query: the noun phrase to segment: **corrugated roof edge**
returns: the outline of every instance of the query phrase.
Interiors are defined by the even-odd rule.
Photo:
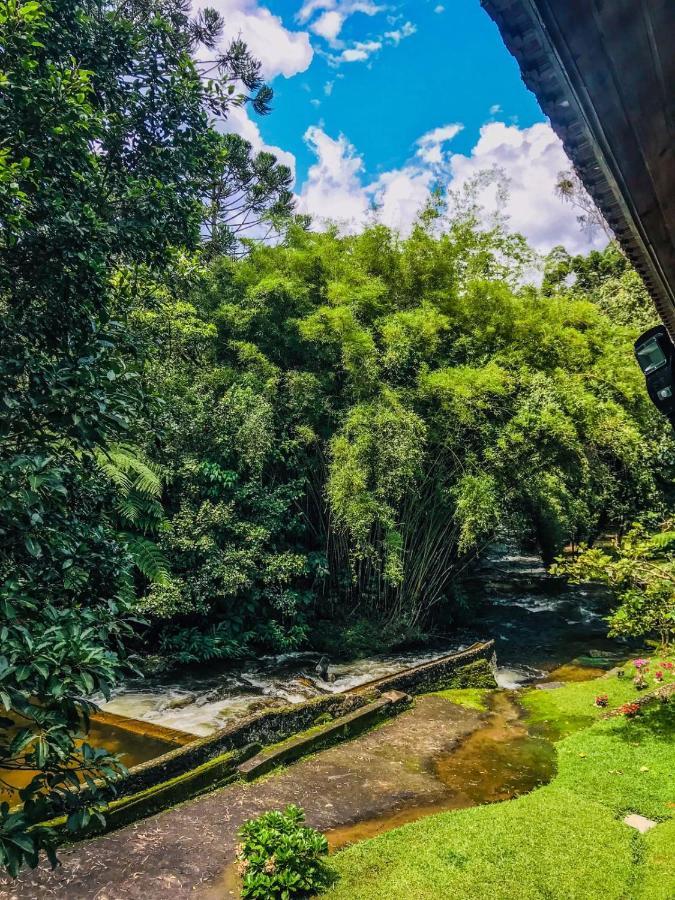
[[[526,86],[534,93],[560,139],[576,171],[627,255],[641,276],[659,315],[671,336],[675,341],[675,295],[643,230],[639,217],[633,208],[630,196],[589,99],[583,96],[583,84],[580,76],[567,68],[537,5],[531,0],[481,0],[481,4],[496,24],[508,49],[517,60]]]

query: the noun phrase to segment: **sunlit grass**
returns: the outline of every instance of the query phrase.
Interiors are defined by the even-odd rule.
[[[635,697],[632,681],[611,675],[596,681],[572,684],[551,692],[531,691],[525,703],[535,719],[569,734],[558,743],[558,774],[550,784],[514,801],[433,816],[349,848],[333,857],[340,880],[327,896],[332,900],[436,900],[456,896],[478,900],[488,897],[500,900],[579,900],[645,898],[664,900],[675,897],[675,702],[651,707],[638,718],[601,719],[602,712],[592,704],[597,693],[608,694],[610,708]],[[631,811],[657,820],[661,823],[644,837],[621,821]]]
[[[435,692],[434,695],[439,696],[453,703],[472,709],[480,711],[488,711],[487,697],[492,692],[488,689],[472,688],[466,688],[464,689],[451,689]]]

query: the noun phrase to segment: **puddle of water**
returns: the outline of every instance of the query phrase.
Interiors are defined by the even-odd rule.
[[[454,752],[438,759],[435,764],[435,776],[458,797],[464,795],[474,805],[507,800],[528,792],[550,780],[555,771],[556,754],[552,743],[539,735],[535,736],[528,727],[519,707],[504,692],[494,695],[491,720],[487,726],[473,733]]]
[[[540,731],[531,730],[513,693],[499,690],[489,696],[490,711],[483,726],[472,732],[452,750],[419,761],[421,767],[439,783],[441,791],[432,802],[409,799],[381,815],[336,827],[325,832],[331,853],[350,844],[374,837],[409,823],[440,812],[473,807],[514,798],[548,782],[555,774],[556,758],[554,746]],[[240,896],[240,884],[235,865],[231,863],[218,881],[199,895],[204,900],[212,900]],[[392,753],[408,752],[392,744]]]
[[[606,669],[595,666],[586,666],[573,663],[561,665],[547,674],[545,681],[550,682],[582,682],[596,679],[606,674]]]
[[[376,836],[390,830],[439,812],[467,808],[482,804],[508,800],[528,792],[549,781],[555,773],[556,759],[554,746],[546,737],[530,730],[520,708],[511,695],[501,690],[491,696],[491,713],[486,726],[472,733],[452,752],[434,758],[430,763],[435,776],[447,789],[445,795],[432,804],[417,805],[413,802],[375,818],[338,827],[326,833],[332,851],[352,843]]]

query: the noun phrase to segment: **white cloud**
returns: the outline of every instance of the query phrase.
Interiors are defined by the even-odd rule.
[[[510,228],[523,233],[535,249],[546,253],[556,244],[563,244],[572,252],[581,252],[590,250],[588,235],[581,231],[573,208],[565,204],[556,196],[555,185],[558,173],[571,166],[559,140],[547,122],[522,129],[494,121],[482,127],[479,140],[469,155],[454,154],[450,159],[451,188],[457,189],[482,171],[494,168],[502,171],[508,180],[509,196],[504,212],[508,216]],[[592,245],[605,246],[604,236],[596,235]],[[487,204],[494,195],[494,189],[488,189],[484,198]]]
[[[490,107],[489,112],[491,116],[493,116],[497,115],[502,112],[502,108],[500,104],[494,104]]]
[[[296,17],[299,22],[306,24],[313,33],[326,41],[335,53],[320,50],[327,58],[330,65],[337,67],[342,63],[365,62],[385,44],[396,46],[403,40],[416,32],[417,28],[411,21],[407,21],[401,26],[380,34],[357,41],[346,42],[340,38],[346,22],[350,17],[358,13],[371,17],[387,10],[387,5],[377,3],[372,0],[305,0]],[[401,16],[389,16],[388,21],[392,24],[400,20]]]
[[[372,16],[386,9],[386,7],[370,0],[305,0],[297,15],[298,22],[307,23],[317,12],[328,11],[337,11],[345,19],[356,13]]]
[[[369,188],[377,207],[379,221],[395,230],[407,233],[428,200],[434,177],[432,171],[415,166],[408,166],[401,169],[385,173],[378,178]]]
[[[374,41],[360,42],[356,41],[353,46],[343,51],[338,58],[341,61],[349,63],[354,62],[358,62],[368,60],[369,56],[381,49],[382,45],[381,41]]]
[[[450,141],[463,129],[463,125],[455,123],[439,127],[428,132],[418,139],[416,143],[417,149],[417,156],[429,165],[441,165],[444,160],[444,156],[443,145]]]
[[[302,23],[309,21],[309,20],[315,12],[322,10],[335,8],[337,4],[336,0],[307,0],[303,4],[297,15],[297,19]]]
[[[334,140],[318,126],[312,126],[305,132],[304,139],[317,158],[316,163],[310,167],[307,179],[298,198],[298,207],[301,212],[308,212],[319,219],[334,220],[342,224],[344,231],[355,231],[366,219],[371,201],[361,180],[363,161],[354,148],[342,134]]]
[[[267,8],[258,4],[257,0],[204,0],[204,4],[216,9],[222,14],[225,21],[224,35],[228,40],[240,34],[254,56],[261,61],[265,79],[272,79],[280,74],[289,77],[306,70],[312,61],[313,53],[308,33],[304,31],[291,31],[285,27],[280,17],[272,14]],[[196,6],[203,5],[201,1]]]
[[[435,14],[441,14],[445,12],[445,8],[442,4],[438,4],[434,9]]]
[[[324,94],[327,96],[331,96],[333,91],[334,85],[334,81],[330,80],[332,81],[327,81],[324,85]]]
[[[295,155],[276,146],[266,144],[262,137],[258,124],[249,118],[246,107],[231,107],[226,122],[220,126],[224,131],[237,133],[246,140],[250,142],[255,152],[266,151],[274,154],[280,163],[287,165],[295,176],[296,164]]]
[[[401,28],[391,31],[385,33],[384,37],[396,46],[404,39],[411,36],[417,32],[417,26],[408,20]]]
[[[416,33],[417,27],[411,22],[407,22],[399,29],[386,32],[378,39],[365,41],[356,41],[350,46],[345,49],[338,55],[328,55],[329,63],[336,67],[343,62],[349,63],[366,61],[375,53],[382,49],[385,43],[397,47],[402,40]]]
[[[344,23],[345,19],[344,15],[334,10],[324,12],[310,27],[313,32],[327,40],[330,44],[334,45]]]
[[[408,232],[428,198],[432,187],[440,182],[452,191],[459,191],[482,173],[495,170],[508,181],[509,193],[502,214],[508,217],[510,229],[523,233],[537,251],[545,253],[561,242],[573,253],[587,251],[593,246],[604,246],[604,236],[598,235],[591,242],[578,226],[575,210],[556,197],[555,186],[558,172],[570,166],[560,142],[548,124],[541,123],[524,129],[492,121],[482,127],[479,139],[469,154],[450,154],[442,148],[462,127],[456,124],[442,126],[423,135],[415,144],[415,156],[403,167],[386,172],[370,183],[365,179],[363,159],[344,135],[334,140],[316,125],[305,133],[305,139],[317,158],[299,195],[299,208],[321,220],[337,220],[345,231],[355,231],[367,222],[374,204],[382,222],[404,233]],[[480,198],[489,216],[499,204],[497,186],[493,183],[483,189]]]

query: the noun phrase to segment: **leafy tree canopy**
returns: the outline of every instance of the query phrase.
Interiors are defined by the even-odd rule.
[[[12,724],[0,733],[0,770],[23,769],[37,773],[20,795],[22,811],[0,807],[0,862],[15,874],[24,860],[34,866],[41,845],[53,855],[46,830],[31,827],[57,808],[65,808],[74,830],[96,812],[93,774],[112,780],[121,768],[115,757],[76,743],[85,733],[91,693],[108,694],[122,667],[133,599],[133,557],[147,573],[153,564],[151,547],[123,530],[142,515],[159,522],[153,467],[131,462],[114,444],[133,442],[145,414],[135,335],[129,329],[115,271],[165,267],[172,246],[197,246],[215,139],[209,121],[212,115],[224,116],[232,103],[251,102],[260,112],[267,109],[271,94],[260,78],[260,67],[238,40],[213,62],[209,79],[192,58],[199,45],[214,50],[223,21],[211,10],[190,21],[187,0],[1,0],[0,7],[0,518],[0,700]],[[91,788],[87,796],[76,789],[83,776]]]
[[[378,225],[352,237],[292,227],[282,245],[256,247],[239,263],[221,257],[204,266],[181,260],[172,279],[180,299],[154,284],[155,308],[136,313],[148,346],[147,373],[150,387],[165,403],[153,432],[162,435],[158,446],[143,448],[167,471],[167,512],[172,526],[159,541],[171,565],[169,584],[153,586],[140,604],[155,620],[163,645],[185,661],[242,654],[254,643],[287,650],[315,637],[318,622],[368,616],[399,634],[452,618],[457,579],[470,560],[502,530],[536,542],[549,562],[564,544],[627,528],[637,515],[666,508],[663,490],[672,466],[673,443],[645,395],[642,378],[631,357],[635,324],[611,321],[598,297],[609,281],[629,271],[612,248],[592,259],[592,286],[550,279],[541,290],[522,286],[518,273],[529,256],[526,246],[499,226],[481,230],[474,208],[464,208],[440,224],[437,214],[426,214],[407,240]]]

